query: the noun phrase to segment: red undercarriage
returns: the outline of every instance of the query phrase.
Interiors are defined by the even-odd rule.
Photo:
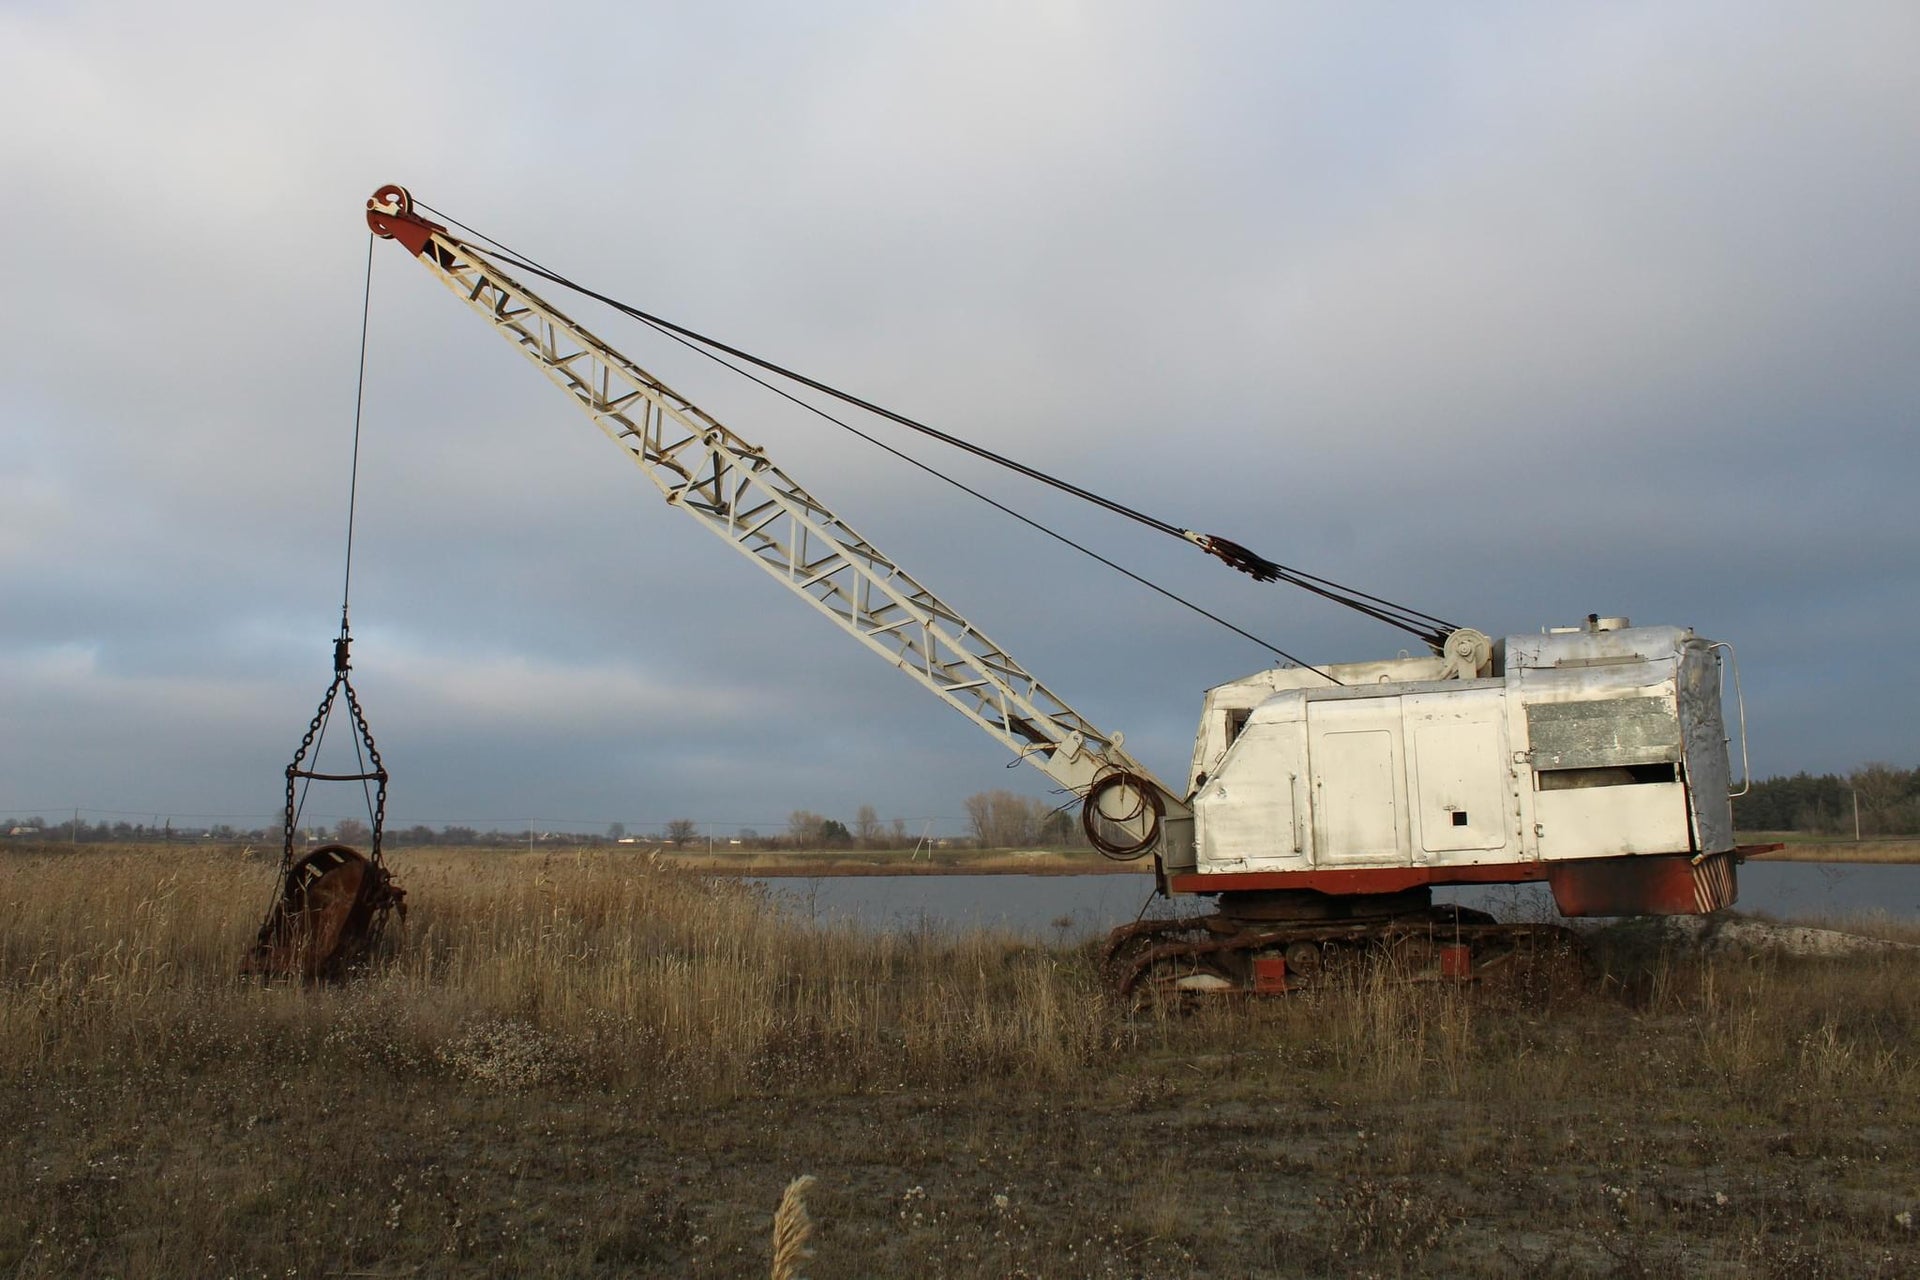
[[[1698,857],[1688,854],[1626,856],[1583,860],[1434,867],[1402,867],[1292,872],[1184,873],[1167,877],[1170,892],[1199,894],[1307,890],[1338,896],[1389,894],[1427,886],[1548,882],[1560,912],[1569,917],[1706,913],[1732,904],[1737,894],[1735,866],[1743,857],[1782,846],[1740,846],[1731,851]]]

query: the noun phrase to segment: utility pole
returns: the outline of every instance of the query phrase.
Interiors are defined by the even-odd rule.
[[[1856,843],[1860,842],[1861,836],[1859,806],[1857,788],[1852,788],[1854,825],[1855,831],[1854,839]]]

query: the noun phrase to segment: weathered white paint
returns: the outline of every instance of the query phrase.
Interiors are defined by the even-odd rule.
[[[1733,845],[1718,658],[1711,644],[1684,628],[1620,626],[1511,637],[1494,647],[1485,677],[1447,680],[1442,658],[1412,657],[1396,661],[1262,672],[1208,691],[1196,737],[1191,776],[1199,873],[1460,865],[1729,850]]]

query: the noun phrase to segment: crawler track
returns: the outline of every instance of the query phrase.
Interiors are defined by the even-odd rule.
[[[1399,981],[1465,981],[1539,961],[1576,962],[1584,956],[1584,945],[1573,931],[1557,925],[1503,924],[1483,913],[1448,905],[1387,919],[1256,923],[1221,915],[1138,922],[1110,933],[1104,953],[1115,987],[1122,996],[1138,1000],[1158,996],[1190,1001],[1216,996],[1285,994],[1307,990],[1351,977],[1369,966],[1386,965]]]

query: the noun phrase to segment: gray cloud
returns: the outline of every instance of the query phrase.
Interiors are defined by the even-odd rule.
[[[1069,5],[571,6],[532,26],[511,6],[90,5],[0,12],[8,308],[0,318],[0,807],[271,815],[283,766],[322,687],[337,609],[367,193],[388,180],[580,278],[1166,515],[1490,631],[1526,630],[1598,610],[1693,625],[1737,644],[1761,772],[1913,758],[1906,641],[1920,623],[1920,524],[1911,516],[1920,303],[1920,89],[1906,64],[1920,25],[1909,5],[1511,7],[1465,21],[1380,7]],[[377,246],[354,593],[361,689],[391,765],[400,820],[775,820],[793,807],[952,816],[968,791],[1039,782],[662,506],[648,483],[392,246]],[[1154,766],[1179,772],[1201,688],[1260,664],[1264,655],[648,335],[609,325],[607,336],[743,432]],[[954,458],[926,456],[1314,660],[1390,655],[1401,636],[1227,574],[1182,548]]]

